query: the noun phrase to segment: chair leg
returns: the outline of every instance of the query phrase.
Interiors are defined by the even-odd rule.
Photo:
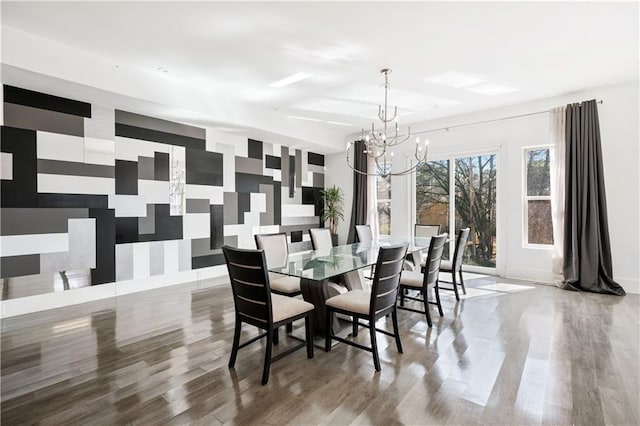
[[[423,298],[423,302],[428,326],[430,329],[432,326],[432,322],[429,310],[429,305],[426,291],[425,294]]]
[[[333,313],[328,306],[326,309],[326,329],[325,348],[325,352],[329,352],[331,349],[331,340],[333,333],[332,326],[332,321]]]
[[[293,323],[291,322],[292,323],[287,323],[286,326],[286,332],[287,334],[291,334],[293,330]]]
[[[305,334],[307,345],[307,357],[311,359],[314,355],[314,347],[313,328],[312,319],[309,313],[305,318]]]
[[[405,287],[400,286],[400,306],[404,306],[405,302],[405,294],[406,294],[408,289]]]
[[[240,337],[241,331],[241,320],[236,317],[235,329],[233,342],[231,354],[228,366],[229,368],[233,368],[235,364],[237,355]]]
[[[434,288],[434,291],[436,299],[438,310],[441,317],[443,316],[443,312],[440,299],[438,283],[436,281],[436,284]],[[457,295],[457,290],[456,293]]]
[[[277,328],[273,329],[273,343],[274,345],[278,345],[279,341],[279,330],[280,329]]]
[[[456,281],[456,274],[454,270],[452,270],[452,279],[453,289],[455,293],[456,300],[459,301],[460,299],[457,282]]]
[[[463,276],[461,268],[460,268],[458,272],[459,272],[460,282],[462,287],[463,293],[463,294],[467,295],[466,290],[463,278]]]
[[[371,318],[370,321],[370,328],[369,326],[372,352],[374,362],[375,370],[379,372],[381,370],[378,352],[375,325],[375,318]]]
[[[359,329],[358,322],[358,318],[354,316],[352,318],[352,335],[353,337],[357,337],[358,335],[358,327]]]
[[[395,339],[397,347],[397,349],[399,353],[403,353],[403,350],[400,338],[397,317],[397,309],[392,310],[392,319],[394,330]]]
[[[262,385],[267,384],[269,377],[270,366],[271,360],[273,340],[274,335],[273,330],[267,333],[267,342],[266,347],[264,364],[262,381]]]

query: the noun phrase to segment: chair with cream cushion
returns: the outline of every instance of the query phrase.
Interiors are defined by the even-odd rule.
[[[223,251],[228,270],[232,288],[235,308],[235,330],[231,356],[229,362],[229,369],[234,367],[238,350],[264,337],[267,338],[262,380],[263,385],[268,382],[270,366],[271,363],[296,350],[306,346],[308,358],[313,358],[313,331],[310,313],[314,308],[313,304],[294,298],[271,293],[264,251],[240,249],[224,246]],[[272,357],[272,348],[278,327],[303,318],[305,319],[306,341]],[[260,328],[266,332],[240,344],[241,327],[243,322]]]
[[[371,228],[369,225],[357,225],[355,226],[356,230],[356,235],[359,243],[369,243],[373,240],[373,236]]]
[[[286,233],[277,233],[273,234],[263,234],[255,235],[257,249],[264,250],[268,267],[286,266],[288,252],[288,246]],[[301,294],[300,283],[300,278],[269,272],[271,291],[277,294],[288,296],[296,296]]]
[[[439,234],[440,232],[440,225],[438,224],[433,225],[419,224],[414,224],[414,236],[421,238],[430,238]],[[415,266],[410,270],[418,270],[423,267],[426,260],[427,250],[422,250],[412,255],[410,255]]]
[[[451,290],[455,291],[456,300],[460,300],[458,289],[458,285],[461,285],[464,294],[466,294],[466,290],[463,278],[462,270],[462,266],[464,251],[470,231],[470,228],[459,229],[456,241],[456,246],[454,251],[453,262],[449,261],[442,261],[440,268],[440,272],[450,272],[452,275],[452,280],[453,288],[442,287],[442,289]],[[459,273],[460,283],[457,283],[456,277],[456,273]],[[442,282],[450,282],[442,280]]]
[[[414,312],[423,313],[426,315],[428,326],[432,327],[432,322],[429,310],[429,304],[434,304],[438,306],[440,316],[443,316],[443,314],[439,296],[438,279],[442,254],[448,234],[444,233],[431,238],[430,244],[423,273],[415,271],[404,271],[400,280],[400,305],[398,308]],[[405,299],[423,302],[424,311],[411,308],[405,306]],[[405,294],[405,290],[417,290],[422,297],[413,297]],[[433,289],[436,298],[436,302],[428,301],[428,290]]]
[[[331,237],[330,230],[326,228],[310,228],[309,233],[313,250],[329,251],[333,246]]]
[[[376,332],[380,332],[395,338],[398,352],[403,352],[398,329],[396,304],[398,289],[402,268],[408,245],[403,244],[394,246],[380,247],[376,267],[376,272],[374,277],[371,291],[355,290],[327,299],[325,303],[327,309],[326,324],[327,334],[325,344],[325,351],[329,352],[331,348],[331,339],[335,340],[372,352],[376,372],[381,370],[376,339]],[[358,326],[368,327],[370,332],[371,348],[334,335],[331,326],[334,313],[339,313],[353,317],[354,327],[354,337]],[[391,313],[394,333],[375,328],[375,321]],[[368,324],[359,323],[359,319],[368,320]]]

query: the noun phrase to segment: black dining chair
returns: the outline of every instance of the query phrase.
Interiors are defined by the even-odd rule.
[[[430,225],[432,224],[414,224],[414,236],[421,238],[429,238],[440,234],[440,225],[438,224]],[[426,258],[426,250],[421,250],[421,251],[411,254],[407,257],[413,262],[414,266],[411,270],[420,270],[424,265]]]
[[[275,294],[271,292],[264,250],[247,250],[223,246],[223,251],[229,274],[233,294],[235,309],[235,331],[229,363],[229,368],[234,368],[238,350],[264,337],[267,338],[262,379],[263,386],[268,382],[271,363],[297,350],[306,346],[308,358],[313,358],[313,331],[310,313],[315,308],[312,304],[298,299]],[[305,319],[306,342],[298,344],[275,356],[271,356],[275,337],[278,327],[303,318]],[[241,327],[243,323],[258,327],[266,332],[240,344]]]
[[[438,276],[440,269],[441,259],[448,234],[444,233],[431,238],[427,258],[425,264],[424,272],[412,271],[404,271],[400,280],[400,304],[397,309],[401,309],[425,314],[428,326],[432,328],[432,322],[429,310],[429,304],[433,304],[437,305],[440,316],[444,316],[440,300],[438,282]],[[423,302],[424,311],[405,306],[405,299]],[[436,301],[429,301],[428,295],[431,288],[434,290]],[[418,290],[418,296],[411,296],[407,295],[405,290]]]
[[[470,231],[469,227],[459,230],[456,242],[456,246],[454,252],[453,261],[449,261],[443,260],[440,267],[440,272],[450,272],[452,276],[452,280],[453,288],[441,287],[445,290],[454,290],[455,294],[456,300],[460,300],[458,285],[462,286],[463,294],[467,295],[463,277],[462,268],[462,264],[466,245]],[[456,279],[456,273],[460,274],[459,275],[460,282],[458,283]],[[442,280],[440,281],[449,283],[449,281]]]
[[[374,277],[371,291],[361,290],[355,290],[327,299],[326,304],[327,314],[326,318],[327,332],[325,344],[325,351],[329,352],[331,348],[331,341],[336,340],[367,351],[372,352],[374,364],[376,371],[381,371],[376,338],[376,331],[395,338],[397,349],[399,353],[403,352],[402,346],[398,329],[396,304],[398,289],[402,268],[408,245],[403,244],[380,248],[376,265],[376,271]],[[371,347],[364,346],[354,341],[348,340],[334,335],[331,327],[334,312],[353,317],[354,337],[357,333],[357,326],[369,327]],[[378,319],[387,315],[391,313],[394,333],[376,328],[375,324]],[[360,319],[368,320],[368,324],[360,323]]]

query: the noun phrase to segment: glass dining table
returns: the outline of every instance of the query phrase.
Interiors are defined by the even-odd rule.
[[[303,298],[315,306],[313,317],[314,331],[317,336],[326,334],[326,314],[325,301],[332,296],[330,289],[329,282],[334,281],[340,282],[350,291],[364,288],[360,270],[375,264],[379,250],[382,247],[408,243],[408,253],[416,253],[429,247],[430,238],[410,237],[383,236],[379,240],[368,243],[358,243],[338,246],[325,250],[317,250],[293,253],[288,255],[283,265],[269,267],[269,272],[292,276],[300,278],[300,284]],[[338,325],[337,320],[334,320],[334,333]]]

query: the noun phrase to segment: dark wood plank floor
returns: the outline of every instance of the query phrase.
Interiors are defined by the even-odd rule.
[[[263,343],[256,343],[240,351],[235,371],[227,368],[234,323],[232,298],[228,286],[197,290],[195,283],[3,320],[2,325],[1,380],[2,424],[218,424],[227,423],[250,424],[547,424],[624,425],[639,424],[640,296],[619,297],[568,292],[551,287],[484,277],[469,279],[470,295],[457,304],[451,292],[443,292],[444,318],[437,317],[432,330],[421,315],[402,311],[398,314],[405,354],[397,354],[393,340],[379,337],[382,372],[375,373],[370,354],[340,343],[329,354],[317,349],[312,361],[301,350],[273,364],[268,386],[260,386]],[[357,338],[368,344],[367,332]],[[257,334],[247,329],[244,338]],[[280,347],[287,347],[287,339],[281,339]],[[391,327],[382,319],[379,327]]]

